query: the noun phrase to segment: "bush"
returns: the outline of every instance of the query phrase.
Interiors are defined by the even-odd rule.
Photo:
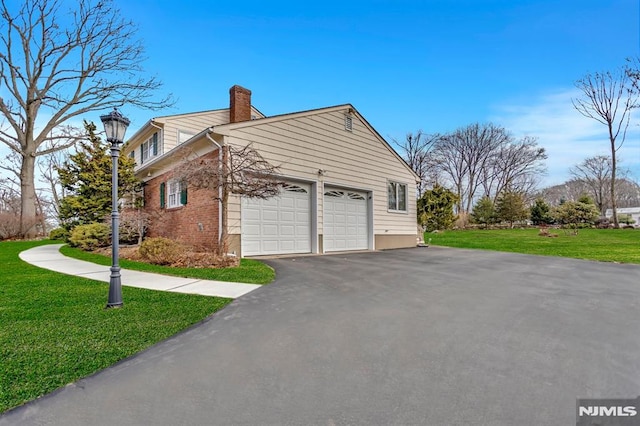
[[[162,265],[170,265],[176,262],[184,250],[181,244],[169,239],[161,237],[157,237],[147,239],[141,244],[138,252],[142,260],[153,264]]]
[[[69,237],[69,244],[73,247],[78,247],[84,250],[93,250],[100,247],[107,247],[110,243],[110,231],[107,225],[100,223],[91,223],[93,224],[79,225],[73,228]]]
[[[119,235],[121,243],[133,244],[137,244],[141,242],[148,227],[149,223],[149,214],[137,209],[126,209],[120,214],[119,229]]]
[[[605,217],[601,217],[595,221],[594,224],[598,229],[607,229],[611,227],[611,224],[609,219]]]
[[[20,226],[20,218],[19,214],[15,214],[7,212],[2,212],[0,215],[0,240],[6,240],[16,238],[20,236],[21,229]]]
[[[69,235],[68,231],[63,228],[55,228],[50,231],[49,235],[49,239],[53,240],[57,240],[66,241],[69,236]]]

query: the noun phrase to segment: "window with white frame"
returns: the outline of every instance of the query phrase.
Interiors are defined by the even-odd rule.
[[[145,163],[152,158],[157,156],[159,154],[159,150],[158,133],[156,132],[147,140],[141,144],[140,149],[140,153],[141,163]]]
[[[172,180],[167,183],[167,201],[168,199],[167,208],[173,208],[182,206],[186,204],[186,184],[178,180]]]
[[[396,182],[390,181],[388,183],[388,211],[407,212],[407,186],[408,185]]]

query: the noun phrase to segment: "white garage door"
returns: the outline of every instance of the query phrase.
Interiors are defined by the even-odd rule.
[[[324,195],[324,224],[323,241],[324,251],[355,250],[364,249],[368,249],[367,197],[365,193],[336,189],[326,188]]]
[[[276,254],[299,253],[307,253],[311,251],[310,200],[310,189],[308,185],[289,184],[284,187],[279,196],[266,199],[243,199],[242,206],[242,256]]]

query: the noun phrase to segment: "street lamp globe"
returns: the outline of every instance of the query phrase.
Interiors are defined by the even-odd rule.
[[[125,133],[130,123],[130,121],[114,108],[112,112],[106,115],[101,116],[100,118],[104,126],[107,139],[108,142],[113,143],[114,141],[117,143],[123,143]]]

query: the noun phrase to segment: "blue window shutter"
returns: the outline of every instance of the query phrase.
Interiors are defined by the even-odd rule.
[[[165,186],[166,186],[164,182],[163,181],[160,185],[160,208],[165,208]]]

